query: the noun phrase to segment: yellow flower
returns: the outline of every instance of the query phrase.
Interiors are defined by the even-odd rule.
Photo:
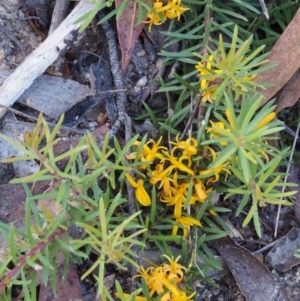
[[[139,271],[139,274],[132,278],[142,277],[144,279],[149,290],[149,294],[152,300],[157,299],[157,295],[161,294],[159,301],[174,301],[172,300],[181,301],[187,301],[191,299],[194,295],[187,296],[185,292],[181,291],[177,286],[182,281],[184,276],[184,272],[187,272],[187,269],[178,263],[180,256],[178,256],[174,261],[174,257],[170,257],[162,255],[168,259],[168,263],[163,263],[159,266],[153,267],[149,267],[146,271],[143,266]],[[144,296],[137,296],[132,300],[141,301],[146,300]],[[124,294],[126,298],[132,296],[128,294]],[[120,298],[119,294],[115,295]]]
[[[164,282],[167,281],[167,275],[164,270],[163,266],[158,266],[160,267],[149,267],[146,271],[142,266],[139,271],[139,275],[134,276],[133,279],[139,277],[145,278],[144,279],[149,289],[149,293],[151,297],[156,293],[159,294],[163,292],[164,292]],[[170,294],[167,292],[161,297],[160,301],[169,301],[170,299]]]
[[[172,170],[170,169],[164,170],[164,164],[156,164],[156,169],[149,174],[148,175],[150,179],[151,180],[149,180],[152,185],[155,185],[160,182],[159,186],[157,187],[160,189],[163,187],[164,194],[166,195],[170,195],[171,193],[170,181],[172,181],[168,176],[171,172]]]
[[[171,186],[171,195],[166,195],[162,192],[160,201],[163,202],[167,204],[167,206],[174,206],[174,212],[173,216],[176,218],[181,216],[182,208],[185,204],[186,200],[186,196],[188,192],[189,183],[185,182],[183,182],[179,184],[177,184],[176,173],[174,176],[173,182],[174,180],[173,186]]]
[[[217,87],[212,87],[204,91],[203,90],[207,88],[208,87],[207,80],[203,79],[201,82],[201,86],[202,94],[201,102],[206,103],[208,100],[211,104],[212,103],[214,102],[214,98],[213,95],[217,89]]]
[[[209,157],[212,159],[213,162],[216,158],[216,153],[214,149],[208,146],[205,146],[204,148],[206,152],[207,149],[210,153],[210,157],[209,155],[206,156]]]
[[[199,174],[202,176],[207,176],[213,174],[214,174],[214,178],[210,178],[206,183],[206,184],[210,183],[214,183],[218,181],[219,179],[219,174],[223,171],[224,171],[228,174],[231,174],[229,170],[225,168],[228,164],[228,162],[225,163],[217,167],[208,169],[200,172]]]
[[[196,178],[194,180],[195,184],[194,182],[195,193],[192,196],[190,202],[190,204],[195,204],[196,201],[201,201],[199,202],[204,203],[207,198],[207,197],[212,190],[213,189],[210,189],[206,190],[204,185],[202,181],[200,179]]]
[[[171,19],[173,19],[177,17],[178,21],[180,19],[180,15],[184,13],[185,11],[189,10],[189,8],[185,8],[180,6],[181,2],[181,0],[168,0],[168,4],[163,8],[166,8],[165,14],[166,18]]]
[[[147,18],[151,20],[143,21],[143,23],[149,23],[149,32],[151,32],[151,29],[153,24],[158,25],[162,24],[166,19],[172,19],[176,18],[179,20],[181,15],[186,11],[190,9],[189,8],[185,8],[181,6],[180,7],[181,1],[182,0],[168,0],[168,4],[164,5],[163,1],[157,0],[156,1],[153,5],[153,9],[154,9],[156,13],[149,11],[147,14]],[[161,16],[157,15],[161,13]]]
[[[196,219],[189,216],[181,216],[175,218],[176,222],[182,225],[183,227],[183,236],[186,238],[188,234],[188,230],[189,231],[191,226],[194,225],[202,227],[200,221],[196,220]],[[176,225],[173,226],[172,235],[176,235],[178,230],[178,226]]]
[[[183,270],[186,272],[188,270],[180,264],[178,262],[181,256],[179,256],[174,260],[173,256],[172,258],[171,258],[166,255],[161,255],[169,260],[169,264],[166,263],[162,264],[163,270],[165,274],[168,281],[174,284],[176,284],[182,281],[184,275]]]
[[[179,169],[179,170],[187,173],[193,176],[195,172],[188,167],[191,167],[192,163],[191,159],[188,156],[184,155],[180,156],[180,157],[178,160],[174,155],[174,148],[173,148],[170,155],[168,152],[163,151],[163,152],[167,158],[164,158],[160,161],[162,162],[166,161],[166,160],[170,162],[171,165],[167,168],[167,170],[169,169],[173,170],[175,168]]]
[[[200,76],[203,75],[211,75],[210,71],[206,69],[211,69],[211,61],[213,57],[214,56],[210,56],[206,65],[206,68],[205,68],[203,63],[202,62],[198,62],[198,63],[195,67],[200,74]]]
[[[197,154],[197,148],[198,144],[196,139],[194,138],[190,138],[184,141],[178,141],[179,135],[177,135],[176,138],[176,142],[171,142],[171,144],[175,145],[174,150],[179,148],[182,149],[183,149],[183,155],[186,156],[190,157],[196,154]]]
[[[130,174],[126,173],[125,175],[127,179],[131,186],[135,188],[135,194],[136,198],[139,202],[141,204],[144,206],[150,206],[151,204],[151,200],[143,185],[144,183],[145,182],[141,179],[138,179],[137,182],[132,178]]]
[[[150,296],[151,296],[155,293],[159,294],[163,292],[164,290],[164,286],[163,281],[167,279],[166,278],[164,273],[162,267],[155,267],[157,268],[151,267],[149,268],[145,271],[143,267],[142,268],[139,272],[141,274],[134,277],[142,277],[144,278],[146,282],[150,292]]]
[[[189,296],[186,295],[186,293],[180,290],[175,286],[172,284],[168,282],[166,282],[165,285],[167,289],[171,291],[171,300],[174,301],[186,301],[191,300],[196,293],[197,292],[195,292]]]
[[[159,146],[160,143],[162,139],[162,137],[161,136],[157,142],[157,144],[153,139],[149,139],[149,140],[143,147],[139,160],[142,162],[146,161],[151,162],[152,162],[156,159],[154,158],[163,159],[163,155],[158,152],[161,150],[166,150],[167,148],[163,146]],[[136,154],[138,153],[134,152],[125,157],[128,159],[136,159]],[[134,145],[139,146],[141,142],[140,141],[136,141],[134,144]],[[142,169],[145,169],[148,165],[147,166],[146,164],[141,166]],[[152,143],[152,147],[148,146]]]
[[[155,292],[158,294],[162,293],[164,290],[164,282],[166,279],[165,274],[162,267],[158,267],[154,269],[150,279],[148,283],[147,282],[150,292],[150,296],[152,296]]]
[[[257,124],[253,129],[254,130],[258,129],[268,124],[269,123],[275,118],[276,114],[275,112],[271,112],[271,113],[267,115],[264,119]]]
[[[132,278],[134,279],[140,277],[144,278],[147,284],[150,281],[151,277],[151,275],[154,269],[156,268],[152,267],[149,267],[146,271],[142,265],[139,271],[138,270],[139,275],[136,275]]]
[[[225,129],[225,126],[223,122],[216,122],[210,121],[212,127],[207,127],[206,131],[209,133],[210,133],[210,139],[216,139],[221,137],[219,136],[223,136],[218,130],[218,128],[224,130],[225,130],[230,133],[231,131],[229,129]],[[226,141],[221,141],[220,144],[222,146],[227,146],[228,142]]]
[[[161,1],[157,0],[156,1],[153,5],[153,7],[156,12],[156,14],[151,11],[150,10],[147,14],[148,19],[150,19],[151,20],[143,21],[143,23],[149,23],[149,32],[151,32],[151,29],[153,24],[157,25],[161,25],[165,20],[166,19],[165,15],[162,15],[162,19],[163,19],[162,21],[159,15],[158,17],[158,15],[161,10],[163,6],[163,4]]]

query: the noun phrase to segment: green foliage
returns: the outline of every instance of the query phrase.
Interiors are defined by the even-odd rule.
[[[78,260],[83,260],[87,258],[92,249],[99,254],[99,260],[82,276],[85,277],[97,268],[98,276],[94,275],[99,284],[99,289],[103,296],[111,299],[109,292],[103,287],[104,269],[105,263],[111,263],[120,269],[127,269],[126,264],[136,265],[132,258],[138,256],[130,249],[134,245],[144,246],[144,243],[134,239],[145,231],[135,220],[140,211],[128,217],[122,216],[115,220],[114,214],[121,209],[126,201],[120,193],[115,196],[111,194],[111,187],[115,186],[115,171],[122,177],[123,171],[127,169],[124,160],[124,152],[135,142],[135,137],[123,150],[117,143],[116,150],[109,147],[107,135],[101,151],[90,133],[83,137],[76,147],[59,156],[55,156],[53,146],[60,140],[55,138],[63,118],[51,132],[44,118],[40,115],[36,126],[32,133],[24,133],[24,141],[19,140],[19,144],[2,135],[0,136],[24,152],[24,156],[5,160],[6,162],[35,159],[43,163],[41,170],[37,174],[11,181],[15,183],[23,183],[27,196],[25,204],[25,228],[24,232],[10,225],[0,222],[0,230],[8,246],[2,259],[0,282],[1,297],[9,296],[12,285],[21,285],[23,289],[25,300],[35,300],[38,275],[42,276],[43,281],[46,286],[50,274],[55,275],[57,256],[62,254],[65,258],[65,265],[76,259],[71,254],[76,255]],[[45,194],[32,195],[27,182],[50,180],[51,186]],[[74,227],[85,230],[81,239],[73,239],[69,231]],[[63,159],[68,159],[63,171],[59,170],[57,163]],[[97,180],[100,177],[104,177],[102,181],[107,190],[102,192]],[[50,277],[52,290],[56,291],[56,279]],[[82,159],[82,151],[86,151],[88,158],[86,165]],[[141,229],[130,235],[126,235],[132,228]],[[113,157],[114,162],[110,161],[109,157]],[[92,188],[93,195],[89,196]]]
[[[170,65],[175,58],[181,63],[180,75],[175,73],[173,79],[161,85],[160,92],[177,93],[187,117],[188,112],[192,112],[198,101],[194,95],[200,92],[200,111],[204,111],[203,121],[197,121],[199,130],[194,132],[196,124],[190,127],[192,137],[196,137],[202,145],[208,145],[216,151],[216,158],[205,167],[211,170],[211,176],[217,171],[227,168],[226,179],[220,179],[221,185],[216,191],[225,192],[227,198],[240,194],[243,196],[236,213],[237,215],[246,209],[247,215],[244,221],[244,226],[253,220],[257,235],[261,236],[259,216],[259,206],[266,206],[266,203],[292,205],[285,199],[293,197],[293,192],[279,192],[278,189],[293,185],[289,183],[281,183],[287,174],[278,172],[281,164],[288,157],[288,150],[276,147],[276,134],[283,129],[282,123],[275,117],[273,101],[259,108],[262,99],[256,88],[265,88],[267,83],[256,82],[256,75],[275,66],[266,64],[268,53],[264,52],[264,46],[259,38],[265,29],[256,25],[264,25],[276,22],[274,18],[269,22],[259,16],[261,10],[258,2],[231,1],[225,4],[221,1],[213,0],[203,1],[184,1],[191,8],[183,16],[183,24],[177,27],[175,23],[171,23],[168,31],[162,32],[166,39],[165,48],[179,42],[181,46],[179,53],[162,50],[161,55],[165,57],[165,63]],[[294,14],[297,7],[297,2],[290,1],[282,5],[290,11],[279,17],[283,30]],[[162,128],[174,134],[179,131],[178,124],[170,125],[169,120],[173,117],[169,117],[164,123],[160,122]],[[268,51],[274,44],[274,40],[264,40]],[[273,17],[277,8],[271,8],[269,12]],[[273,156],[280,158],[274,161]],[[286,15],[290,16],[288,22]],[[212,105],[205,104],[210,101]]]
[[[41,163],[40,172],[20,179],[14,179],[11,183],[23,183],[26,194],[24,231],[0,222],[0,231],[7,243],[0,268],[0,300],[11,300],[13,285],[21,285],[25,301],[36,300],[38,279],[47,284],[49,277],[52,290],[56,291],[57,258],[64,256],[65,271],[70,262],[84,262],[93,252],[97,257],[92,266],[83,274],[82,279],[92,274],[98,284],[98,294],[105,300],[114,300],[104,283],[107,262],[113,265],[119,270],[126,270],[130,265],[138,268],[136,248],[146,253],[146,245],[172,258],[180,255],[180,264],[186,268],[185,283],[187,291],[193,291],[192,279],[196,277],[214,285],[213,280],[205,276],[208,271],[221,268],[219,263],[209,249],[207,242],[227,235],[228,228],[222,216],[228,209],[218,203],[220,194],[237,202],[236,215],[245,214],[243,227],[253,221],[257,235],[261,237],[259,209],[269,204],[291,205],[290,199],[294,193],[281,190],[292,185],[283,181],[287,173],[280,169],[286,163],[289,149],[275,147],[277,133],[283,129],[282,123],[275,115],[273,101],[260,108],[261,98],[256,88],[264,88],[266,84],[256,82],[256,75],[273,67],[266,64],[268,52],[279,35],[272,25],[276,23],[282,31],[290,21],[298,1],[290,1],[269,10],[271,23],[261,17],[259,1],[229,1],[225,5],[223,1],[182,0],[181,5],[188,10],[180,14],[181,25],[177,26],[176,18],[169,23],[169,30],[163,33],[166,39],[165,48],[179,42],[181,48],[180,52],[162,51],[165,63],[171,65],[176,58],[181,67],[169,82],[160,81],[160,91],[165,92],[168,102],[167,107],[154,111],[146,103],[144,113],[137,120],[149,118],[159,130],[159,141],[151,140],[146,137],[135,136],[124,146],[115,137],[112,142],[107,135],[100,148],[90,132],[79,141],[77,146],[62,154],[56,155],[53,148],[59,141],[57,136],[63,117],[52,131],[41,115],[32,133],[24,133],[24,142],[17,138],[17,142],[0,135],[4,139],[23,152],[23,156],[7,159],[3,162],[35,160]],[[100,23],[114,16],[120,17],[128,2],[124,0],[118,8],[112,7],[114,0],[97,0],[92,11],[81,17],[77,22],[84,21],[81,30],[86,28],[98,11],[107,7],[111,10]],[[159,300],[167,290],[152,296],[146,278],[142,277],[138,290],[129,295],[125,293],[117,281],[115,286],[120,300],[134,300],[143,293],[146,299]],[[157,11],[150,1],[137,0],[138,22],[144,21],[147,12],[162,21],[165,13]],[[45,193],[33,195],[27,183],[47,181],[50,187]],[[130,188],[135,191],[137,212],[129,216]],[[74,228],[81,233],[77,238],[71,233]],[[175,193],[180,192],[181,202]],[[263,40],[267,47],[261,46]]]
[[[124,231],[134,228],[138,228],[140,226],[132,221],[141,213],[139,211],[119,224],[117,226],[111,223],[112,216],[116,208],[126,200],[121,200],[121,196],[119,193],[113,200],[109,208],[106,208],[104,200],[101,196],[99,203],[99,226],[88,223],[77,222],[78,226],[83,228],[88,235],[88,237],[83,240],[72,240],[70,245],[74,245],[74,249],[80,249],[84,246],[91,245],[94,251],[100,257],[95,262],[82,276],[83,279],[93,272],[98,267],[98,276],[94,275],[95,278],[99,286],[98,289],[102,296],[103,301],[109,293],[104,286],[105,264],[110,263],[114,264],[119,270],[128,270],[122,263],[130,264],[139,268],[136,262],[129,257],[137,257],[139,256],[130,249],[134,245],[144,246],[144,243],[134,238],[148,230],[146,229],[142,229],[127,237],[123,237]]]

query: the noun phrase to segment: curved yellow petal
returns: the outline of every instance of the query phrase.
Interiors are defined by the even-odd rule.
[[[125,176],[128,181],[131,185],[132,187],[136,188],[139,186],[137,184],[129,173],[125,173]]]
[[[151,204],[151,200],[143,185],[144,183],[144,181],[140,179],[137,182],[138,187],[136,188],[135,193],[136,197],[140,204],[142,204],[144,206],[150,206]]]
[[[232,117],[229,109],[226,109],[225,112],[227,118],[229,123],[230,123],[231,127],[234,128],[236,127],[234,127],[233,118]]]
[[[270,122],[275,118],[276,114],[275,112],[272,112],[266,116],[263,120],[256,125],[253,129],[254,130],[258,129],[266,125]]]

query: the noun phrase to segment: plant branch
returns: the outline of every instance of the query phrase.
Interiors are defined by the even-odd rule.
[[[13,279],[16,274],[26,265],[28,258],[30,258],[34,256],[38,251],[42,251],[46,245],[50,243],[52,241],[57,237],[62,235],[65,231],[61,229],[57,229],[53,234],[49,236],[49,237],[46,241],[42,241],[40,242],[26,254],[20,257],[18,265],[14,267],[14,268],[3,275],[2,278],[3,279],[0,283],[0,292],[6,287],[9,282],[10,284],[10,280]]]

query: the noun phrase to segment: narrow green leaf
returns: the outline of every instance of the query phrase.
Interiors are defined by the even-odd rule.
[[[103,0],[99,0],[96,4],[94,8],[89,12],[83,16],[78,19],[74,22],[75,24],[78,23],[82,22],[84,19],[84,21],[79,30],[80,33],[84,31],[90,23],[97,13],[101,10],[106,7],[106,3],[107,2],[103,3]]]
[[[173,73],[173,75],[178,81],[179,82],[185,87],[189,90],[195,92],[193,93],[197,93],[199,92],[199,88],[198,84],[195,86],[190,84],[177,74],[175,73]]]
[[[13,140],[5,135],[4,135],[0,133],[0,138],[2,138],[3,139],[14,147],[22,152],[27,155],[30,156],[32,155],[32,152],[23,146],[19,143]],[[36,156],[35,157],[36,159]]]
[[[247,216],[243,222],[242,226],[245,227],[250,221],[255,213],[256,211],[257,213],[257,201],[255,200],[254,199],[251,207]]]
[[[148,239],[152,240],[167,241],[171,241],[178,242],[181,238],[181,236],[177,235],[150,235],[149,234]]]
[[[245,156],[245,152],[244,148],[240,147],[238,150],[238,157],[240,169],[242,170],[243,176],[245,180],[245,183],[249,183],[251,175],[250,170],[249,162],[246,155]]]
[[[262,232],[261,234],[261,229],[260,225],[259,216],[257,211],[255,211],[254,214],[253,218],[254,220],[254,224],[256,232],[259,238],[261,238]]]
[[[31,206],[30,202],[28,198],[26,198],[25,205],[25,225],[27,237],[28,241],[31,246],[33,246],[34,242],[34,240],[32,235],[31,224],[32,226],[31,213]]]
[[[221,165],[227,161],[238,149],[238,147],[232,144],[229,144],[229,145],[222,150],[222,151],[217,153],[217,158],[209,165],[208,169],[217,167]]]
[[[168,132],[170,132],[170,133],[175,135],[179,134],[178,130],[175,129],[163,123],[159,122],[160,127],[164,129]]]
[[[126,1],[125,1],[118,7],[117,7],[110,12],[97,23],[97,25],[101,25],[102,24],[108,20],[115,15],[117,15],[119,11],[119,9],[123,7],[123,11],[124,10],[126,3]],[[115,18],[119,18],[118,16]]]
[[[13,225],[11,223],[9,230],[9,239],[8,244],[9,242],[9,249],[10,255],[15,263],[17,263],[17,249],[15,241],[15,229]]]
[[[238,216],[247,204],[249,200],[250,196],[250,193],[246,193],[246,195],[245,193],[236,211],[236,216]]]

